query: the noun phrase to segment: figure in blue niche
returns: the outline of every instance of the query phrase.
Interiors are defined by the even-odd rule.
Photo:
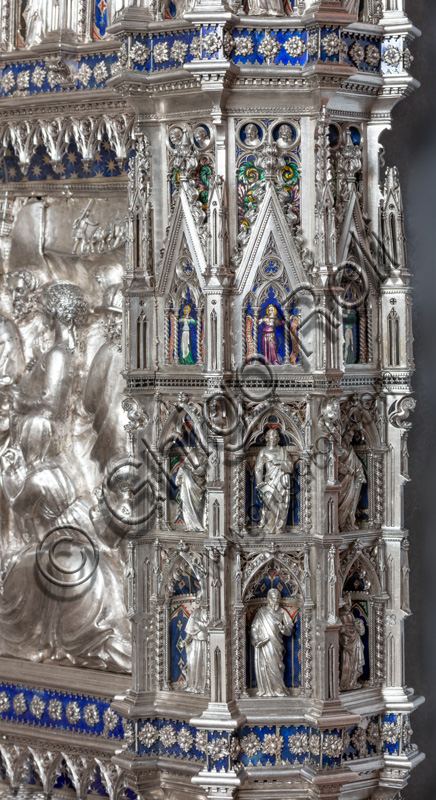
[[[179,319],[180,331],[180,363],[184,365],[192,365],[196,363],[196,359],[193,350],[191,338],[191,327],[196,326],[198,321],[191,316],[191,305],[185,304],[182,310],[182,314]]]
[[[190,615],[187,621],[185,629],[186,636],[185,640],[186,664],[186,678],[185,691],[195,693],[204,693],[206,688],[207,674],[206,666],[207,660],[208,618],[207,610],[205,605],[200,598],[196,598]]]
[[[353,364],[358,362],[358,338],[357,315],[355,314],[348,314],[344,319],[344,362],[347,364]]]
[[[283,361],[279,351],[279,341],[278,328],[284,325],[284,321],[278,313],[277,307],[271,303],[266,307],[266,315],[259,320],[260,340],[260,352],[264,359],[266,364],[273,365],[280,365]]]
[[[291,636],[293,628],[293,622],[284,609],[280,607],[281,594],[279,590],[273,588],[268,591],[267,598],[267,605],[256,612],[251,627],[251,641],[255,649],[255,670],[258,696],[287,696],[288,692],[284,678],[285,673],[284,654],[284,636]]]

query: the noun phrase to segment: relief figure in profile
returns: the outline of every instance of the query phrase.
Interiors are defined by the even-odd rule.
[[[187,448],[185,456],[178,469],[175,482],[179,489],[183,519],[186,530],[200,531],[204,530],[204,518],[206,486],[206,472],[207,468],[204,458],[198,456],[197,452],[197,448]]]
[[[38,308],[36,303],[39,286],[38,278],[32,270],[22,269],[8,274],[7,279],[7,288],[11,296],[13,317],[19,329],[22,340],[26,366],[29,371],[40,357],[53,344],[53,333],[48,327],[44,316]]]
[[[187,621],[185,630],[186,634],[185,642],[185,649],[187,662],[186,667],[186,691],[194,693],[204,693],[206,686],[207,641],[208,635],[208,627],[207,610],[200,600],[195,600],[193,607],[192,612]]]
[[[89,503],[76,495],[74,487],[66,472],[53,460],[28,469],[19,448],[9,448],[2,457],[3,489],[14,511],[24,522],[24,540],[28,544],[10,558],[2,578],[2,592],[0,596],[0,654],[29,659],[35,662],[55,661],[60,664],[127,672],[131,662],[129,630],[120,575],[108,549],[100,541],[98,564],[86,592],[76,581],[79,572],[59,573],[57,554],[62,550],[49,550],[50,544],[61,543],[63,535],[67,569],[76,561],[78,553],[83,552],[83,536],[75,543],[76,532],[68,542],[69,527],[92,534],[89,513]],[[41,544],[46,570],[44,577],[36,571],[38,539]],[[58,534],[49,534],[61,525]],[[50,575],[61,584],[50,581]]]
[[[365,632],[365,625],[362,619],[357,618],[353,615],[351,598],[349,594],[346,594],[344,606],[339,610],[339,614],[341,622],[341,628],[339,632],[339,637],[341,660],[342,666],[341,670],[340,687],[342,691],[354,690],[362,686],[357,682],[363,672],[365,663],[364,646],[361,638]]]
[[[289,510],[291,477],[293,466],[287,455],[287,448],[279,445],[280,437],[277,429],[268,429],[265,435],[266,446],[260,449],[255,466],[255,475],[258,493],[263,504],[260,526],[268,534],[280,533],[284,531]]]
[[[3,490],[10,507],[24,524],[26,536],[25,541],[37,541],[54,521],[67,511],[76,499],[73,483],[58,459],[62,434],[60,430],[69,406],[73,371],[74,338],[73,329],[85,321],[88,308],[82,291],[76,285],[60,282],[50,282],[44,288],[41,299],[49,328],[53,331],[54,343],[36,362],[27,374],[18,381],[4,387],[2,393],[10,411],[10,425],[9,440],[4,444],[10,448],[4,453],[3,470]],[[87,522],[87,514],[80,514],[81,520]],[[19,343],[15,342],[14,347],[17,354]]]
[[[130,664],[130,637],[123,596],[122,568],[104,540],[99,541],[99,560],[92,582],[92,591],[69,587],[66,598],[63,584],[57,588],[35,579],[36,545],[58,526],[79,529],[95,539],[91,524],[89,497],[78,494],[69,465],[65,426],[71,404],[71,388],[74,384],[76,329],[87,321],[88,307],[82,290],[75,285],[60,280],[44,285],[41,298],[48,324],[54,333],[54,344],[17,385],[5,388],[12,406],[12,443],[2,457],[3,490],[10,507],[23,524],[25,547],[13,556],[3,577],[3,593],[0,597],[0,653],[28,658],[37,661],[55,660],[60,663],[120,671],[128,671]]]
[[[22,342],[18,328],[11,319],[0,313],[0,388],[9,386],[17,382],[24,371],[25,366]]]
[[[284,679],[285,664],[283,660],[284,648],[283,637],[292,635],[293,623],[285,611],[280,606],[281,595],[279,589],[269,589],[267,596],[267,605],[257,611],[251,625],[251,641],[255,649],[255,670],[258,696],[284,696],[288,694]]]
[[[83,404],[86,411],[92,418],[92,423],[96,438],[89,456],[97,462],[102,473],[110,459],[127,451],[128,439],[124,426],[126,419],[121,406],[124,389],[121,374],[124,366],[121,341],[122,329],[122,296],[121,285],[115,284],[105,290],[101,306],[96,307],[94,312],[102,312],[105,316],[105,327],[106,341],[97,351],[91,363],[83,394]]]
[[[12,400],[17,425],[16,433],[27,464],[43,461],[47,455],[51,455],[59,451],[59,444],[56,440],[57,427],[64,420],[69,404],[73,373],[76,328],[86,322],[88,307],[82,291],[75,285],[60,281],[52,281],[44,286],[41,295],[41,300],[48,326],[54,332],[54,344],[43,354],[30,371],[17,386],[11,388]]]

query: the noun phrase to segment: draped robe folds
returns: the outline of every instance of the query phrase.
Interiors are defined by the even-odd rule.
[[[267,364],[278,365],[282,363],[282,361],[278,351],[277,340],[275,329],[276,324],[279,325],[275,321],[268,318],[260,321],[265,323],[261,334],[261,352]]]
[[[286,449],[280,447],[274,448],[277,458],[268,447],[260,450],[256,463],[255,472],[258,491],[261,497],[263,504],[260,526],[268,533],[279,533],[285,528],[289,509],[290,497],[290,474],[292,470],[292,463],[286,463],[282,456],[282,451]],[[265,466],[265,475],[262,480],[262,474]]]
[[[7,470],[3,473],[4,489],[9,490],[13,499],[12,508],[25,523],[25,530],[34,541],[13,555],[3,576],[3,590],[0,596],[0,655],[17,657],[40,662],[47,662],[127,673],[131,668],[131,634],[124,601],[123,569],[118,556],[94,536],[90,526],[89,505],[85,500],[76,499],[73,485],[68,476],[56,462],[49,462],[27,471],[21,458],[10,477]],[[54,552],[54,563],[49,561],[48,550],[56,539],[67,533],[70,527],[89,532],[99,554],[98,564],[91,578],[82,584],[74,585],[83,577],[89,575],[95,556],[82,537],[77,540],[86,554],[87,562],[82,569],[71,574],[60,573],[56,566],[59,550]],[[38,569],[36,539],[43,544],[42,559],[45,572]],[[47,533],[55,530],[59,525],[68,529],[49,536],[44,544],[44,538]],[[61,587],[50,581],[50,576],[62,582]],[[14,476],[20,477],[20,484],[14,489]],[[71,552],[78,553],[77,543]]]
[[[26,38],[25,42],[27,47],[30,47],[41,42],[44,37],[49,31],[48,16],[46,7],[46,3],[41,0],[29,0],[25,11],[26,17]]]
[[[365,630],[363,621],[355,617],[351,610],[341,614],[341,618],[342,626],[339,634],[340,640],[342,664],[340,688],[345,691],[358,688],[358,679],[361,675],[363,671],[365,662],[364,647],[361,637]]]
[[[181,324],[180,357],[180,363],[186,365],[190,364],[191,365],[195,363],[193,357],[191,345],[190,330],[190,325],[197,325],[196,320],[190,317],[183,316],[180,320]]]
[[[204,526],[203,522],[205,495],[205,468],[195,463],[189,454],[180,466],[175,481],[180,491],[183,517],[186,529],[198,531],[203,530]]]
[[[123,398],[124,388],[118,378],[123,368],[123,357],[115,342],[110,341],[103,344],[96,354],[91,364],[84,390],[83,397],[84,408],[88,413],[93,415],[93,428],[97,435],[90,455],[99,465],[101,473],[110,459],[116,455],[120,456],[128,450],[128,436],[124,425],[128,420],[121,408],[121,403]]]
[[[204,693],[206,686],[206,665],[207,643],[207,622],[206,611],[203,609],[195,608],[187,621],[185,630],[186,634],[185,644],[185,648],[187,660],[186,673],[186,691]]]
[[[338,500],[339,527],[341,531],[348,530],[353,530],[357,528],[355,519],[361,488],[366,481],[364,469],[351,444],[349,451],[344,453],[339,464],[339,472],[340,486]]]
[[[288,694],[284,681],[284,673],[285,667],[283,659],[283,635],[290,636],[293,628],[293,623],[283,609],[274,611],[267,607],[262,607],[257,611],[251,626],[251,640],[255,650],[255,669],[258,696],[283,696]]]

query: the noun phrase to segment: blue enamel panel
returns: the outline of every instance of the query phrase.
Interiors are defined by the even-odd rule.
[[[107,727],[104,716],[105,712],[109,710],[109,702],[99,698],[83,695],[39,689],[2,683],[0,687],[0,718],[5,721],[15,722],[36,726],[76,732],[119,739],[123,739],[123,730],[120,717],[112,711],[113,718],[112,730]],[[74,710],[78,719],[74,722],[69,721],[67,714],[67,705],[74,702]],[[83,712],[87,706],[93,706],[93,718],[87,722]],[[50,704],[55,701],[57,706],[57,712],[54,720]]]

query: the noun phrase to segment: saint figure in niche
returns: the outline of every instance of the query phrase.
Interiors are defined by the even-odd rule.
[[[339,450],[339,455],[338,474],[340,485],[338,496],[338,505],[339,527],[340,531],[355,530],[359,527],[356,521],[356,513],[362,486],[366,481],[365,471],[361,462],[354,450],[352,443],[354,434],[353,430],[346,430],[342,436],[342,444]]]
[[[291,635],[293,627],[293,623],[286,611],[280,607],[280,600],[281,596],[279,590],[272,588],[267,593],[267,607],[261,607],[255,614],[251,628],[251,640],[255,650],[255,668],[258,696],[284,696],[288,694],[284,679],[285,666],[283,658],[284,650],[283,637]]]
[[[179,489],[183,518],[186,530],[204,530],[204,519],[206,484],[206,475],[207,467],[204,459],[196,453],[196,448],[189,448],[186,453],[185,457],[181,463],[178,470],[175,481],[176,485]]]
[[[196,600],[193,606],[192,612],[188,619],[185,630],[186,634],[185,642],[186,660],[187,658],[186,671],[186,691],[196,693],[202,693],[205,691],[207,674],[206,669],[208,628],[207,611],[200,601]]]
[[[355,346],[353,328],[345,324],[344,337],[344,360],[346,364],[355,363],[356,359]]]
[[[355,617],[352,610],[352,602],[349,593],[345,598],[344,606],[340,609],[339,614],[341,622],[341,628],[339,632],[339,638],[342,667],[341,672],[340,687],[342,691],[354,690],[361,687],[358,681],[363,672],[365,663],[364,646],[361,638],[365,633],[365,625],[363,620]]]
[[[263,504],[260,525],[264,532],[270,534],[282,533],[285,528],[289,509],[291,476],[293,469],[293,463],[288,458],[287,449],[279,444],[280,438],[277,429],[268,429],[265,435],[266,447],[260,448],[255,467],[255,474],[258,492]]]
[[[275,365],[279,365],[283,362],[279,353],[277,333],[276,330],[277,327],[283,325],[283,321],[277,317],[277,308],[272,304],[268,304],[266,311],[266,316],[259,320],[259,326],[263,326],[261,330],[261,354],[264,358],[266,364]]]
[[[179,320],[181,329],[180,346],[180,363],[184,365],[193,365],[195,362],[193,355],[191,343],[191,334],[190,327],[197,325],[197,320],[190,316],[191,312],[191,306],[187,304],[188,305],[184,305],[182,315]]]

